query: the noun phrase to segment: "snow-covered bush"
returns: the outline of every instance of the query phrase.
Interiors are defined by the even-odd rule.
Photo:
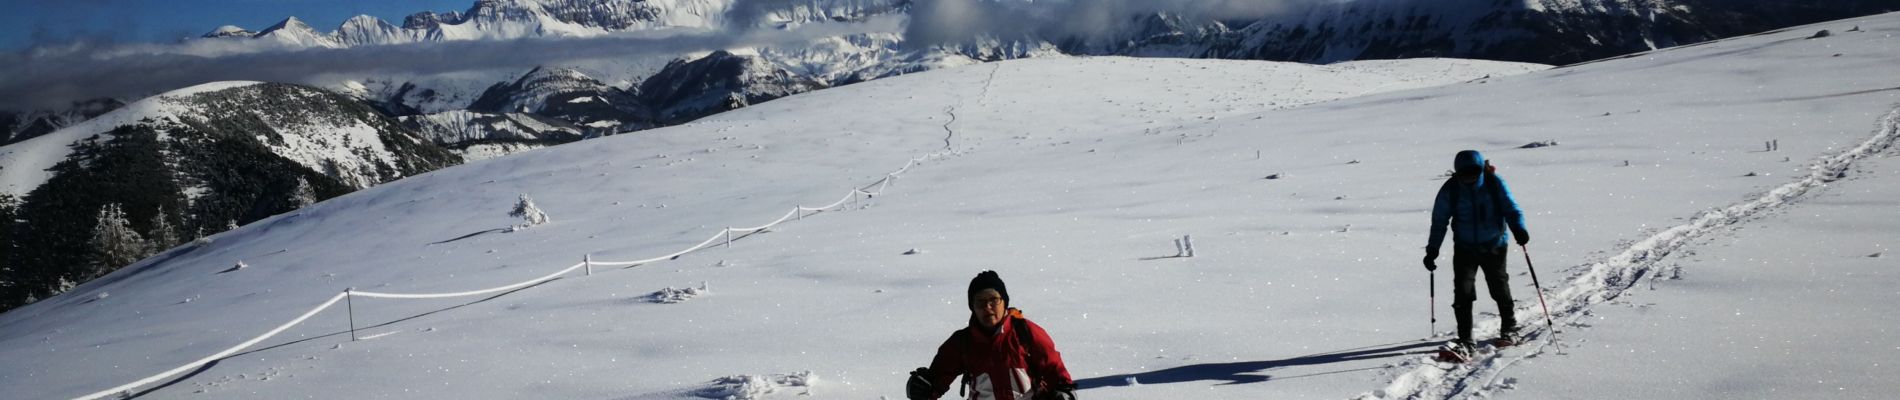
[[[809,395],[811,386],[815,383],[816,377],[809,370],[790,374],[753,375],[735,375],[715,379],[705,388],[693,393],[698,397],[729,400],[753,400],[763,398],[767,395],[777,393],[782,389],[806,388],[800,395]]]
[[[674,304],[686,301],[702,295],[710,294],[709,286],[703,281],[701,286],[697,288],[690,287],[681,289],[676,289],[671,287],[667,287],[653,293],[648,296],[649,302],[664,304]]]
[[[549,219],[548,215],[536,206],[531,199],[527,195],[523,194],[509,215],[515,217],[522,218],[525,223],[514,226],[511,230],[515,230],[524,229],[528,227],[547,223]]]

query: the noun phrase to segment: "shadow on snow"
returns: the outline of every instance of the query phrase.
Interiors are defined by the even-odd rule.
[[[1297,366],[1316,365],[1430,353],[1443,341],[1414,340],[1410,341],[1367,346],[1277,360],[1195,364],[1148,372],[1107,376],[1077,380],[1076,385],[1081,390],[1113,386],[1127,386],[1131,377],[1140,385],[1178,383],[1200,381],[1226,381],[1220,385],[1257,383],[1280,379],[1287,379],[1377,369],[1382,367],[1371,367],[1323,372],[1293,376],[1275,376],[1261,373],[1272,369]]]

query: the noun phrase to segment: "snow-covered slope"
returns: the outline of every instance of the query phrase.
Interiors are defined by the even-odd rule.
[[[490,158],[579,140],[588,134],[588,127],[576,126],[563,121],[547,119],[528,114],[514,113],[493,114],[468,111],[450,111],[439,113],[402,117],[401,120],[435,143],[456,151],[465,160],[476,160]]]
[[[131,249],[165,250],[186,241],[354,190],[459,163],[461,159],[392,119],[351,98],[310,87],[277,83],[221,82],[191,87],[144,99],[97,118],[37,138],[0,147],[0,191],[19,202],[6,202],[7,227],[0,236],[4,267],[0,267],[0,304],[8,308],[61,291],[68,284],[98,277],[153,251],[131,250],[131,259],[102,257],[98,250],[105,247],[94,234],[103,208],[124,210],[139,238],[121,240]]]
[[[667,124],[675,124],[777,98],[824,88],[825,84],[811,80],[799,74],[784,69],[755,55],[718,51],[702,57],[675,61],[639,86],[641,97],[647,104],[658,104],[666,107],[655,110],[657,120]]]
[[[344,290],[391,293],[459,292],[529,281],[583,263],[660,258],[632,267],[600,265],[517,291],[432,300],[355,297],[151,393],[160,397],[275,398],[298,396],[488,398],[868,398],[901,396],[904,372],[926,363],[939,342],[967,319],[961,292],[975,271],[999,269],[1016,305],[1050,331],[1087,399],[1429,397],[1509,395],[1520,360],[1570,371],[1595,367],[1571,359],[1645,343],[1554,342],[1533,324],[1535,343],[1471,367],[1452,368],[1421,362],[1449,322],[1429,333],[1420,261],[1430,200],[1457,149],[1487,151],[1528,211],[1540,274],[1570,339],[1592,334],[1584,315],[1627,292],[1630,272],[1644,277],[1686,248],[1674,244],[1726,233],[1834,188],[1815,179],[1846,155],[1891,142],[1900,95],[1881,79],[1900,75],[1892,35],[1900,32],[1900,16],[1885,15],[1551,70],[1518,64],[1431,59],[1312,65],[1257,62],[1091,58],[1023,60],[912,74],[785,98],[682,125],[466,164],[361,191],[214,237],[0,317],[0,357],[37,360],[0,366],[0,385],[27,398],[77,396],[139,380],[242,343],[337,297]],[[1819,355],[1882,351],[1890,314],[1829,321],[1866,334],[1810,348]],[[503,233],[521,221],[506,214],[524,194],[553,218],[548,224]],[[1900,391],[1883,378],[1841,373],[1833,378],[1875,394]],[[837,201],[854,187],[880,193],[825,212],[787,212]],[[756,226],[784,216],[794,220],[723,244],[723,228]],[[1538,314],[1531,290],[1515,293],[1527,325]],[[1198,255],[1175,259],[1172,240],[1191,235]],[[1744,393],[1746,397],[1827,397],[1835,391]],[[1440,314],[1449,321],[1449,277],[1441,277]],[[1891,291],[1868,292],[1863,304],[1892,302]],[[1698,364],[1745,374],[1754,364]],[[1852,278],[1897,285],[1890,273]],[[1479,334],[1495,329],[1495,317],[1480,316]],[[715,247],[665,258],[700,242]],[[1820,252],[1817,242],[1779,243]],[[1518,148],[1553,139],[1557,147]]]
[[[74,142],[99,135],[119,126],[135,124],[144,121],[178,123],[178,116],[193,113],[187,98],[196,94],[257,84],[259,82],[217,82],[175,90],[137,101],[103,115],[31,140],[0,147],[0,177],[0,189],[9,194],[24,195],[46,181],[50,176],[48,169],[69,157]]]
[[[14,111],[0,111],[0,146],[30,139],[102,115],[125,105],[125,103],[116,99],[103,98],[76,102],[69,107],[59,110],[35,110],[22,112]]]
[[[559,67],[537,67],[509,83],[497,83],[487,90],[469,106],[470,111],[489,112],[512,112],[529,113],[565,121],[574,124],[604,129],[640,130],[653,126],[654,114],[633,94],[595,79],[573,68]]]
[[[324,171],[355,187],[361,188],[402,176],[397,166],[409,164],[410,160],[384,145],[382,128],[355,115],[338,115],[327,109],[304,109],[302,105],[335,95],[307,88],[273,91],[269,96],[245,88],[259,82],[215,82],[172,91],[138,101],[104,115],[41,137],[0,148],[0,191],[23,196],[50,178],[48,169],[72,155],[74,142],[93,139],[110,130],[128,125],[145,124],[163,127],[187,125],[187,122],[220,124],[233,113],[244,114],[262,124],[268,132],[245,132],[269,139],[261,141],[273,151],[315,171]],[[271,85],[272,88],[293,88],[289,85]],[[281,105],[294,105],[288,109],[275,109]],[[278,98],[285,95],[303,98]]]
[[[1816,2],[1671,0],[1350,0],[1278,2],[1283,8],[1255,19],[1223,19],[1218,16],[1166,11],[1132,16],[1112,30],[1085,35],[1044,34],[1043,40],[1061,43],[1068,53],[1282,60],[1325,63],[1347,60],[1428,57],[1454,57],[1565,64],[1718,39],[1794,25],[1891,11],[1900,8],[1893,0],[1849,0]]]

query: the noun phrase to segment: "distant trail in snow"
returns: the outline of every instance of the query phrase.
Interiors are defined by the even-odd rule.
[[[1845,177],[1856,161],[1888,151],[1900,137],[1900,108],[1896,108],[1883,117],[1875,134],[1859,145],[1838,154],[1823,157],[1812,163],[1810,174],[1743,202],[1697,214],[1690,222],[1668,228],[1634,243],[1615,256],[1603,261],[1572,267],[1570,276],[1551,290],[1549,298],[1553,316],[1572,327],[1592,307],[1620,296],[1644,277],[1655,271],[1662,260],[1706,234],[1736,224],[1790,204],[1830,183]],[[1414,359],[1394,367],[1412,369],[1396,375],[1386,388],[1360,395],[1358,399],[1440,399],[1485,397],[1498,386],[1504,370],[1522,359],[1539,356],[1554,345],[1560,352],[1566,345],[1556,340],[1549,327],[1533,323],[1523,325],[1526,338],[1537,342],[1534,347],[1507,350],[1508,356],[1497,353],[1482,357],[1466,365],[1446,369],[1428,360]],[[1494,319],[1478,324],[1494,331],[1500,321]],[[1519,315],[1534,315],[1542,313],[1536,308],[1522,308]]]
[[[951,124],[955,123],[958,117],[956,115],[954,106],[949,106],[945,108],[945,113],[949,115],[949,120],[942,125],[942,129],[946,131],[946,135],[944,139],[944,151],[949,151],[953,148],[952,141],[956,133],[950,128]]]
[[[989,95],[990,89],[993,85],[996,76],[1001,66],[1001,62],[992,62],[993,67],[987,77],[979,99],[979,104],[988,104]]]

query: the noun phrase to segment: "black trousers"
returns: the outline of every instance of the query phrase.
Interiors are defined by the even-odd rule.
[[[1476,300],[1475,279],[1478,272],[1482,270],[1490,296],[1496,303],[1502,321],[1501,330],[1509,331],[1516,330],[1515,309],[1509,285],[1509,275],[1505,268],[1509,247],[1500,247],[1495,249],[1455,249],[1453,258],[1454,284],[1454,298],[1453,305],[1460,340],[1467,342],[1472,341],[1472,303]]]

